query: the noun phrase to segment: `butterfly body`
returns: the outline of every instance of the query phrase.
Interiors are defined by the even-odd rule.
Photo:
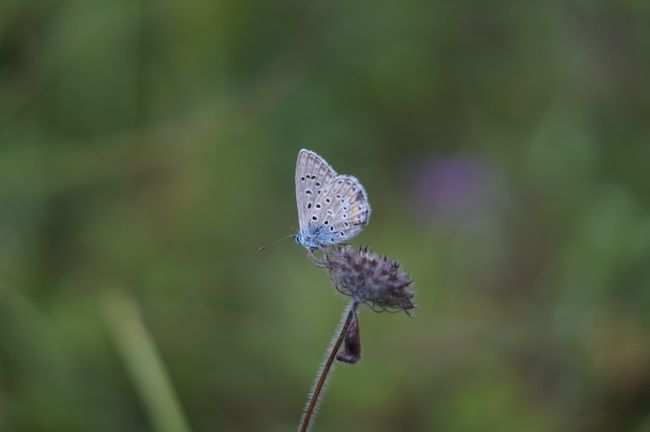
[[[340,175],[321,157],[312,151],[304,149],[299,152],[296,168],[296,196],[299,218],[300,231],[294,239],[300,244],[311,251],[318,249],[323,249],[333,244],[344,242],[357,234],[367,225],[371,210],[365,190],[359,181],[354,177],[346,175]]]
[[[306,232],[300,232],[294,237],[297,243],[309,249],[309,250],[322,249],[332,244],[334,239],[326,226],[322,225],[309,224]]]

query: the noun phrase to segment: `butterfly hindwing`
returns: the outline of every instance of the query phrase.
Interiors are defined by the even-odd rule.
[[[321,225],[322,229],[318,231],[320,240],[328,244],[335,244],[348,240],[360,232],[368,223],[371,210],[365,190],[361,184],[354,176],[340,175],[325,185],[314,204],[313,211],[308,215],[309,223]]]

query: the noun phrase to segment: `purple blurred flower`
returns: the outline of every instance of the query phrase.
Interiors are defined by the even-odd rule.
[[[451,157],[438,157],[426,160],[418,165],[415,171],[412,198],[419,216],[426,220],[434,219],[438,222],[447,224],[456,225],[491,216],[502,209],[506,191],[503,172],[493,164],[483,159],[463,156],[453,156]]]

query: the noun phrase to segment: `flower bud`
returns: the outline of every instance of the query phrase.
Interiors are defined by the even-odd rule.
[[[339,352],[336,357],[337,360],[348,363],[353,364],[357,363],[361,357],[361,348],[359,326],[358,317],[356,311],[348,331],[344,340],[344,347],[343,351]]]

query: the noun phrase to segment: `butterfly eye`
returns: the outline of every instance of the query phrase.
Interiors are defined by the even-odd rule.
[[[316,206],[316,208],[320,209],[321,207],[320,203],[317,203]]]

